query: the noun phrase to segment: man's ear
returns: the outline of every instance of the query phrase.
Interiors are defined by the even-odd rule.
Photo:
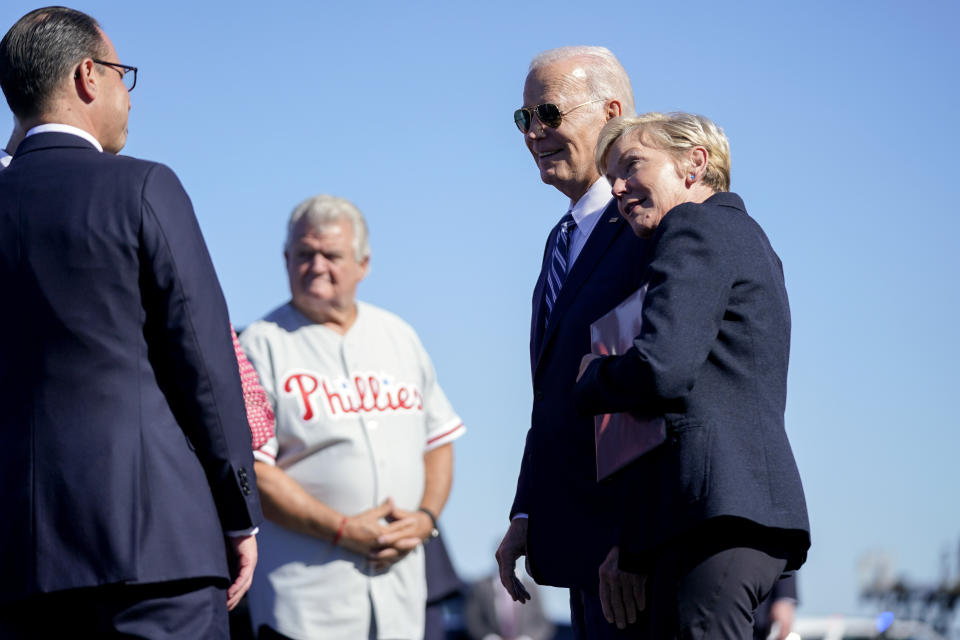
[[[360,265],[363,273],[362,272],[361,280],[365,278],[368,275],[370,266],[370,256],[363,259]]]
[[[96,72],[96,65],[91,58],[86,58],[79,63],[75,69],[74,78],[74,87],[78,96],[86,103],[90,103],[96,98],[99,86],[99,79]]]
[[[614,99],[609,101],[606,106],[606,113],[605,111],[606,120],[608,121],[614,118],[622,115],[622,106],[620,101]]]

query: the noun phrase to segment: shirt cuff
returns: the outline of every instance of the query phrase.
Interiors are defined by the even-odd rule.
[[[259,527],[255,526],[247,529],[242,530],[230,531],[225,532],[225,535],[229,537],[244,537],[252,535],[256,535],[259,531]]]
[[[529,517],[527,513],[515,513],[511,520],[515,520],[519,518],[529,519],[527,518]]]

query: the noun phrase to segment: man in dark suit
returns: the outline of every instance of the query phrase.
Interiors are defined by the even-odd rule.
[[[613,486],[597,484],[593,418],[578,415],[571,402],[579,361],[590,349],[590,324],[635,291],[639,285],[643,245],[623,222],[610,198],[610,187],[595,168],[594,155],[598,133],[607,121],[622,114],[634,114],[633,97],[628,75],[610,51],[601,47],[566,47],[544,52],[533,60],[524,86],[523,107],[515,112],[515,121],[537,165],[542,180],[569,198],[568,213],[549,233],[541,273],[533,293],[530,347],[534,402],[509,528],[497,552],[501,581],[514,598],[523,601],[530,597],[514,575],[516,559],[526,554],[530,574],[537,583],[570,588],[572,625],[578,638],[616,638],[621,633],[605,619],[598,595],[598,569],[616,541],[618,513],[623,507]]]
[[[234,606],[249,586],[256,560],[255,529],[262,520],[252,465],[251,441],[225,303],[189,200],[173,172],[162,165],[114,155],[124,146],[135,70],[120,63],[112,43],[89,15],[53,6],[28,13],[0,40],[0,84],[11,108],[26,132],[10,167],[0,172],[0,298],[8,304],[0,318],[0,429],[5,441],[0,457],[0,488],[5,512],[0,530],[0,634],[5,638],[126,635],[147,638],[227,638],[227,606]]]

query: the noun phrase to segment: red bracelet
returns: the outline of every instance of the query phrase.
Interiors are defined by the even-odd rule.
[[[343,516],[341,521],[335,534],[333,538],[332,543],[335,547],[339,542],[344,532],[347,520],[347,516]]]

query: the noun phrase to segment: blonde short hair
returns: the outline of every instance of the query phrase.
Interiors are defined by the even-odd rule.
[[[615,142],[625,135],[632,135],[643,144],[666,151],[678,158],[686,151],[699,146],[707,149],[707,168],[702,181],[718,192],[730,191],[730,153],[728,141],[722,129],[709,119],[703,116],[681,112],[666,113],[650,112],[633,118],[620,117],[610,120],[600,132],[595,155],[596,166],[601,175],[606,175],[608,152]]]

